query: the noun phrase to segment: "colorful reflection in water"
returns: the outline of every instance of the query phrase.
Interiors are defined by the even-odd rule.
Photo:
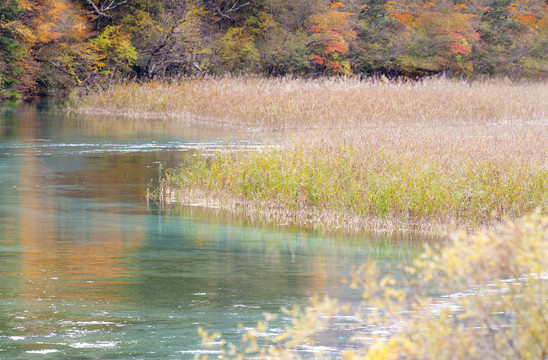
[[[113,119],[88,119],[68,116],[51,104],[2,104],[0,108],[0,325],[0,358],[21,359],[149,359],[190,358],[201,350],[196,330],[199,326],[222,331],[228,339],[238,338],[242,331],[236,324],[252,325],[266,312],[277,312],[283,306],[306,302],[311,296],[325,294],[346,298],[356,295],[339,282],[353,266],[372,256],[387,266],[404,262],[414,254],[419,246],[410,240],[382,238],[329,238],[291,229],[258,228],[211,210],[174,206],[166,207],[148,203],[145,198],[147,186],[157,178],[159,164],[177,165],[184,156],[197,149],[257,145],[248,134],[230,133],[226,130],[157,121],[136,122]]]

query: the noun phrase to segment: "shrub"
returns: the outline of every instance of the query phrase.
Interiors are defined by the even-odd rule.
[[[451,244],[437,252],[429,248],[413,265],[405,268],[409,275],[405,280],[397,280],[390,275],[380,276],[373,262],[365,265],[353,272],[351,286],[363,289],[360,307],[354,310],[350,305],[340,306],[334,300],[317,301],[304,310],[285,310],[292,317],[292,326],[276,336],[266,336],[268,321],[274,317],[267,314],[257,327],[245,334],[239,344],[228,344],[220,339],[219,333],[211,335],[200,329],[205,347],[219,347],[219,359],[263,358],[288,359],[300,358],[298,350],[299,346],[312,343],[317,336],[328,327],[330,318],[337,314],[355,312],[358,335],[353,337],[348,350],[341,352],[346,359],[543,359],[548,356],[548,305],[546,291],[548,279],[548,217],[536,212],[515,222],[509,222],[496,230],[480,232],[473,235],[456,234]],[[374,336],[374,329],[388,329],[386,337]]]

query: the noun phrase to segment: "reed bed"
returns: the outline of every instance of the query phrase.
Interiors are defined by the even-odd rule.
[[[150,196],[191,204],[224,208],[282,223],[288,222],[313,226],[322,230],[408,230],[437,232],[459,228],[473,228],[494,223],[506,217],[517,218],[537,208],[548,211],[548,82],[514,83],[503,80],[469,81],[433,79],[414,82],[346,79],[303,80],[247,78],[227,78],[212,80],[191,80],[174,84],[154,83],[144,85],[126,84],[80,99],[79,112],[103,111],[137,117],[158,115],[182,119],[191,115],[215,119],[219,123],[258,130],[277,139],[273,146],[252,152],[222,153],[206,157],[190,157],[180,169],[168,171],[162,185]]]
[[[468,145],[475,140],[455,141],[451,132],[436,142],[420,143],[421,137],[415,134],[417,144],[405,143],[399,136],[398,131],[383,132],[374,130],[363,136],[326,132],[290,141],[286,145],[256,152],[238,153],[220,153],[211,158],[193,157],[178,170],[167,172],[161,192],[174,200],[241,211],[254,216],[258,214],[279,221],[311,225],[322,230],[341,229],[345,231],[374,230],[405,230],[441,232],[456,227],[475,228],[506,217],[516,218],[537,208],[548,211],[548,170],[541,155],[525,159],[507,155],[513,151],[519,151],[521,143],[514,144],[506,139],[483,141],[485,148],[478,150],[474,147],[460,147],[459,142]],[[542,141],[546,134],[534,133],[529,140]],[[489,158],[494,151],[502,154],[497,158]],[[421,136],[434,136],[423,129]],[[539,141],[539,155],[542,146]]]
[[[311,80],[283,78],[282,79],[250,78],[226,78],[202,80],[184,80],[174,83],[153,82],[145,84],[130,83],[114,86],[109,89],[78,98],[72,106],[76,112],[116,114],[139,118],[151,117],[188,119],[189,115],[201,117],[207,122],[267,129],[290,129],[301,128],[382,125],[427,122],[450,124],[458,122],[488,123],[513,121],[517,119],[528,122],[548,121],[548,109],[546,102],[548,82],[527,82],[515,83],[504,80],[466,81],[440,78],[417,81],[385,81],[381,79],[361,81],[357,79],[333,78]]]

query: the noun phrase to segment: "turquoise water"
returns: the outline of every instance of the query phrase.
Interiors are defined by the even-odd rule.
[[[340,282],[353,267],[372,257],[386,268],[407,261],[419,248],[413,240],[379,237],[326,237],[306,231],[279,227],[255,227],[242,220],[211,210],[173,205],[164,206],[146,201],[147,187],[157,181],[159,164],[177,165],[183,157],[195,152],[258,146],[249,134],[175,122],[143,121],[67,116],[54,104],[4,104],[0,109],[0,359],[186,359],[203,352],[197,332],[198,327],[222,332],[227,339],[238,339],[244,331],[237,325],[253,326],[264,312],[278,313],[281,307],[307,303],[312,296],[328,295],[350,300],[357,295]],[[323,348],[335,358],[347,340],[342,336],[327,340]],[[271,331],[279,331],[286,321],[282,317]]]

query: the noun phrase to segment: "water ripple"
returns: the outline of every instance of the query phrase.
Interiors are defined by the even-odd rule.
[[[96,154],[119,153],[150,152],[171,151],[189,151],[210,152],[227,151],[256,150],[263,147],[260,143],[247,141],[248,142],[233,142],[229,143],[217,141],[203,142],[180,142],[176,141],[160,142],[153,141],[151,142],[117,143],[107,142],[92,143],[88,142],[76,143],[41,143],[37,144],[21,143],[0,143],[0,155],[7,156],[38,155],[44,156],[55,155],[77,155]]]

